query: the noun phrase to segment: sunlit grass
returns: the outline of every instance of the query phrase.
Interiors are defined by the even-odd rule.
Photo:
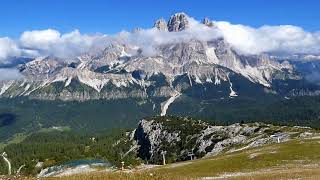
[[[284,179],[291,178],[308,177],[315,178],[320,177],[320,139],[316,139],[312,140],[293,140],[286,143],[269,145],[238,152],[228,153],[214,157],[173,164],[139,172],[101,172],[57,178],[60,179],[74,180],[83,179],[130,179],[136,180],[151,179],[196,179],[204,177],[214,177],[226,174],[235,174],[240,173],[237,177],[241,179],[270,179],[276,179],[282,176]]]

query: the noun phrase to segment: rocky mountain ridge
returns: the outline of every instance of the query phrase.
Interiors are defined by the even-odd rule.
[[[281,126],[276,126],[268,124],[259,123],[243,124],[238,123],[227,126],[217,126],[206,123],[207,122],[193,120],[189,118],[169,117],[155,117],[141,120],[137,128],[133,133],[135,142],[136,144],[132,146],[137,148],[138,156],[151,163],[162,164],[162,156],[161,152],[166,152],[166,158],[168,162],[172,162],[190,160],[190,155],[199,158],[206,156],[216,155],[227,151],[232,152],[274,143],[282,143],[295,138],[306,138],[316,135],[316,131],[308,127],[301,127],[297,126],[293,127]]]
[[[156,98],[174,98],[177,94],[188,95],[187,91],[199,91],[200,86],[209,95],[215,94],[219,98],[224,98],[240,96],[245,96],[245,92],[241,92],[243,81],[256,87],[258,91],[286,96],[305,95],[318,95],[320,87],[313,85],[310,89],[308,83],[304,83],[304,76],[299,74],[291,63],[285,60],[280,62],[268,55],[246,55],[238,54],[224,39],[220,38],[210,41],[202,41],[194,39],[184,42],[180,42],[161,44],[155,47],[156,54],[146,56],[141,48],[131,44],[124,44],[120,42],[112,42],[99,52],[85,54],[74,58],[40,57],[28,62],[21,64],[17,67],[23,75],[22,79],[0,82],[0,97],[10,98],[14,97],[25,96],[32,98],[48,100],[70,100],[83,101],[93,99],[114,99],[137,98],[141,99]],[[185,13],[178,13],[170,17],[167,23],[163,18],[155,22],[155,28],[170,33],[179,33],[189,28],[190,20]],[[206,18],[202,22],[210,28],[215,28],[214,22]],[[287,81],[294,82],[284,91],[278,89]],[[207,91],[206,89],[221,89],[219,90]],[[221,90],[223,95],[219,95]]]

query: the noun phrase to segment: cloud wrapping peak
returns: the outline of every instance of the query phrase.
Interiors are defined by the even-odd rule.
[[[9,57],[18,56],[28,56],[33,57],[51,55],[64,58],[77,56],[92,51],[100,49],[115,41],[136,46],[142,49],[144,55],[151,56],[157,54],[156,47],[168,43],[173,43],[187,41],[194,39],[205,41],[209,41],[222,36],[237,52],[244,54],[277,53],[292,54],[301,53],[320,54],[320,33],[316,33],[308,32],[299,27],[290,25],[272,26],[263,26],[259,28],[254,28],[249,26],[232,24],[228,22],[220,21],[214,22],[214,27],[209,27],[188,16],[188,29],[178,32],[170,32],[160,31],[155,28],[146,29],[133,33],[124,31],[114,35],[95,34],[93,35],[81,34],[78,29],[68,33],[61,34],[59,31],[51,29],[29,31],[23,32],[19,40],[13,40],[7,37],[0,38],[0,63],[4,63]]]
[[[19,56],[21,52],[17,44],[12,40],[7,37],[3,37],[5,38],[0,38],[0,63],[6,63],[8,57],[15,56]]]
[[[92,35],[80,34],[79,30],[75,30],[69,33],[63,34],[55,30],[49,29],[47,30],[28,31],[23,33],[19,41],[21,46],[25,49],[30,49],[38,51],[42,55],[51,55],[64,58],[76,56],[91,50],[92,48],[102,46],[101,42],[105,39],[106,35]]]
[[[302,28],[294,26],[289,25],[271,26],[263,26],[256,29],[248,26],[240,25],[234,25],[227,22],[214,22],[222,34],[225,39],[237,50],[242,53],[249,54],[272,53],[285,53],[289,54],[302,53],[307,53],[316,54],[320,53],[320,33],[312,33],[304,31]]]
[[[143,55],[148,56],[152,56],[157,55],[157,47],[161,45],[174,43],[187,42],[194,39],[202,41],[209,41],[221,37],[222,35],[219,30],[215,28],[211,28],[199,22],[192,18],[188,17],[189,24],[188,28],[182,31],[174,32],[162,31],[155,28],[148,29],[144,29],[140,31],[132,33],[130,32],[124,31],[112,36],[112,40],[125,44],[130,44],[138,47],[142,49]]]
[[[22,46],[26,48],[39,49],[49,49],[51,45],[52,45],[58,42],[60,38],[60,32],[50,29],[46,29],[48,30],[40,30],[30,31],[26,31],[21,35],[20,40]]]
[[[23,77],[17,69],[9,68],[0,68],[0,81],[4,81],[13,80],[19,79]]]

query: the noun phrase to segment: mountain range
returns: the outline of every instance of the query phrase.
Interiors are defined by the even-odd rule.
[[[242,121],[249,121],[286,122],[286,124],[319,126],[318,122],[320,115],[317,108],[318,98],[320,94],[320,59],[318,55],[304,54],[288,54],[284,55],[263,53],[259,54],[244,54],[239,52],[221,36],[210,40],[195,38],[179,41],[172,40],[157,44],[144,44],[143,48],[129,41],[114,40],[107,43],[101,48],[94,49],[75,57],[45,56],[33,58],[27,57],[17,57],[12,59],[10,64],[0,65],[1,68],[13,68],[19,70],[20,78],[0,81],[0,103],[4,105],[0,110],[0,128],[11,128],[10,135],[23,131],[28,131],[34,128],[49,128],[53,126],[67,126],[72,128],[96,130],[103,127],[117,127],[121,126],[132,127],[143,117],[158,115],[164,116],[170,114],[196,117],[213,120],[225,124]],[[179,36],[189,29],[193,22],[185,13],[178,13],[171,16],[168,22],[162,18],[154,23],[153,31],[164,34],[169,39]],[[210,30],[217,28],[214,21],[205,18],[201,24]],[[131,33],[138,36],[147,32],[143,29],[138,28]],[[8,138],[7,129],[0,134],[0,138]]]
[[[5,98],[24,97],[41,100],[84,101],[102,99],[107,100],[130,99],[130,98],[149,101],[154,105],[153,109],[160,108],[159,115],[166,115],[169,106],[177,100],[182,101],[189,98],[201,100],[217,100],[244,98],[260,99],[264,97],[273,96],[283,100],[298,96],[311,96],[320,95],[319,75],[320,63],[316,55],[299,55],[277,56],[265,53],[254,55],[243,54],[238,52],[223,38],[219,37],[210,41],[192,38],[185,41],[170,41],[156,45],[151,45],[154,52],[148,53],[145,48],[119,40],[107,43],[102,49],[96,49],[75,57],[64,58],[53,56],[48,56],[32,58],[25,58],[17,57],[11,67],[18,69],[22,78],[11,80],[1,80],[0,85],[0,97]],[[162,18],[156,21],[153,28],[155,30],[179,36],[183,31],[187,31],[192,21],[185,13],[176,13],[167,21]],[[201,23],[211,29],[217,28],[214,22],[206,18]],[[143,29],[137,28],[132,34],[144,33]],[[157,103],[154,99],[162,100]]]

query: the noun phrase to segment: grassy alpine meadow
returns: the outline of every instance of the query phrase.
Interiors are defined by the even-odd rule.
[[[160,166],[154,168],[142,170],[130,170],[112,172],[102,171],[92,173],[61,177],[49,178],[50,179],[76,180],[80,179],[131,179],[135,180],[146,179],[223,179],[293,179],[302,179],[306,178],[311,179],[320,179],[320,138],[313,138],[315,139],[296,140],[292,140],[285,143],[268,145],[236,152],[227,152],[217,156],[209,157],[192,161],[188,161]]]

